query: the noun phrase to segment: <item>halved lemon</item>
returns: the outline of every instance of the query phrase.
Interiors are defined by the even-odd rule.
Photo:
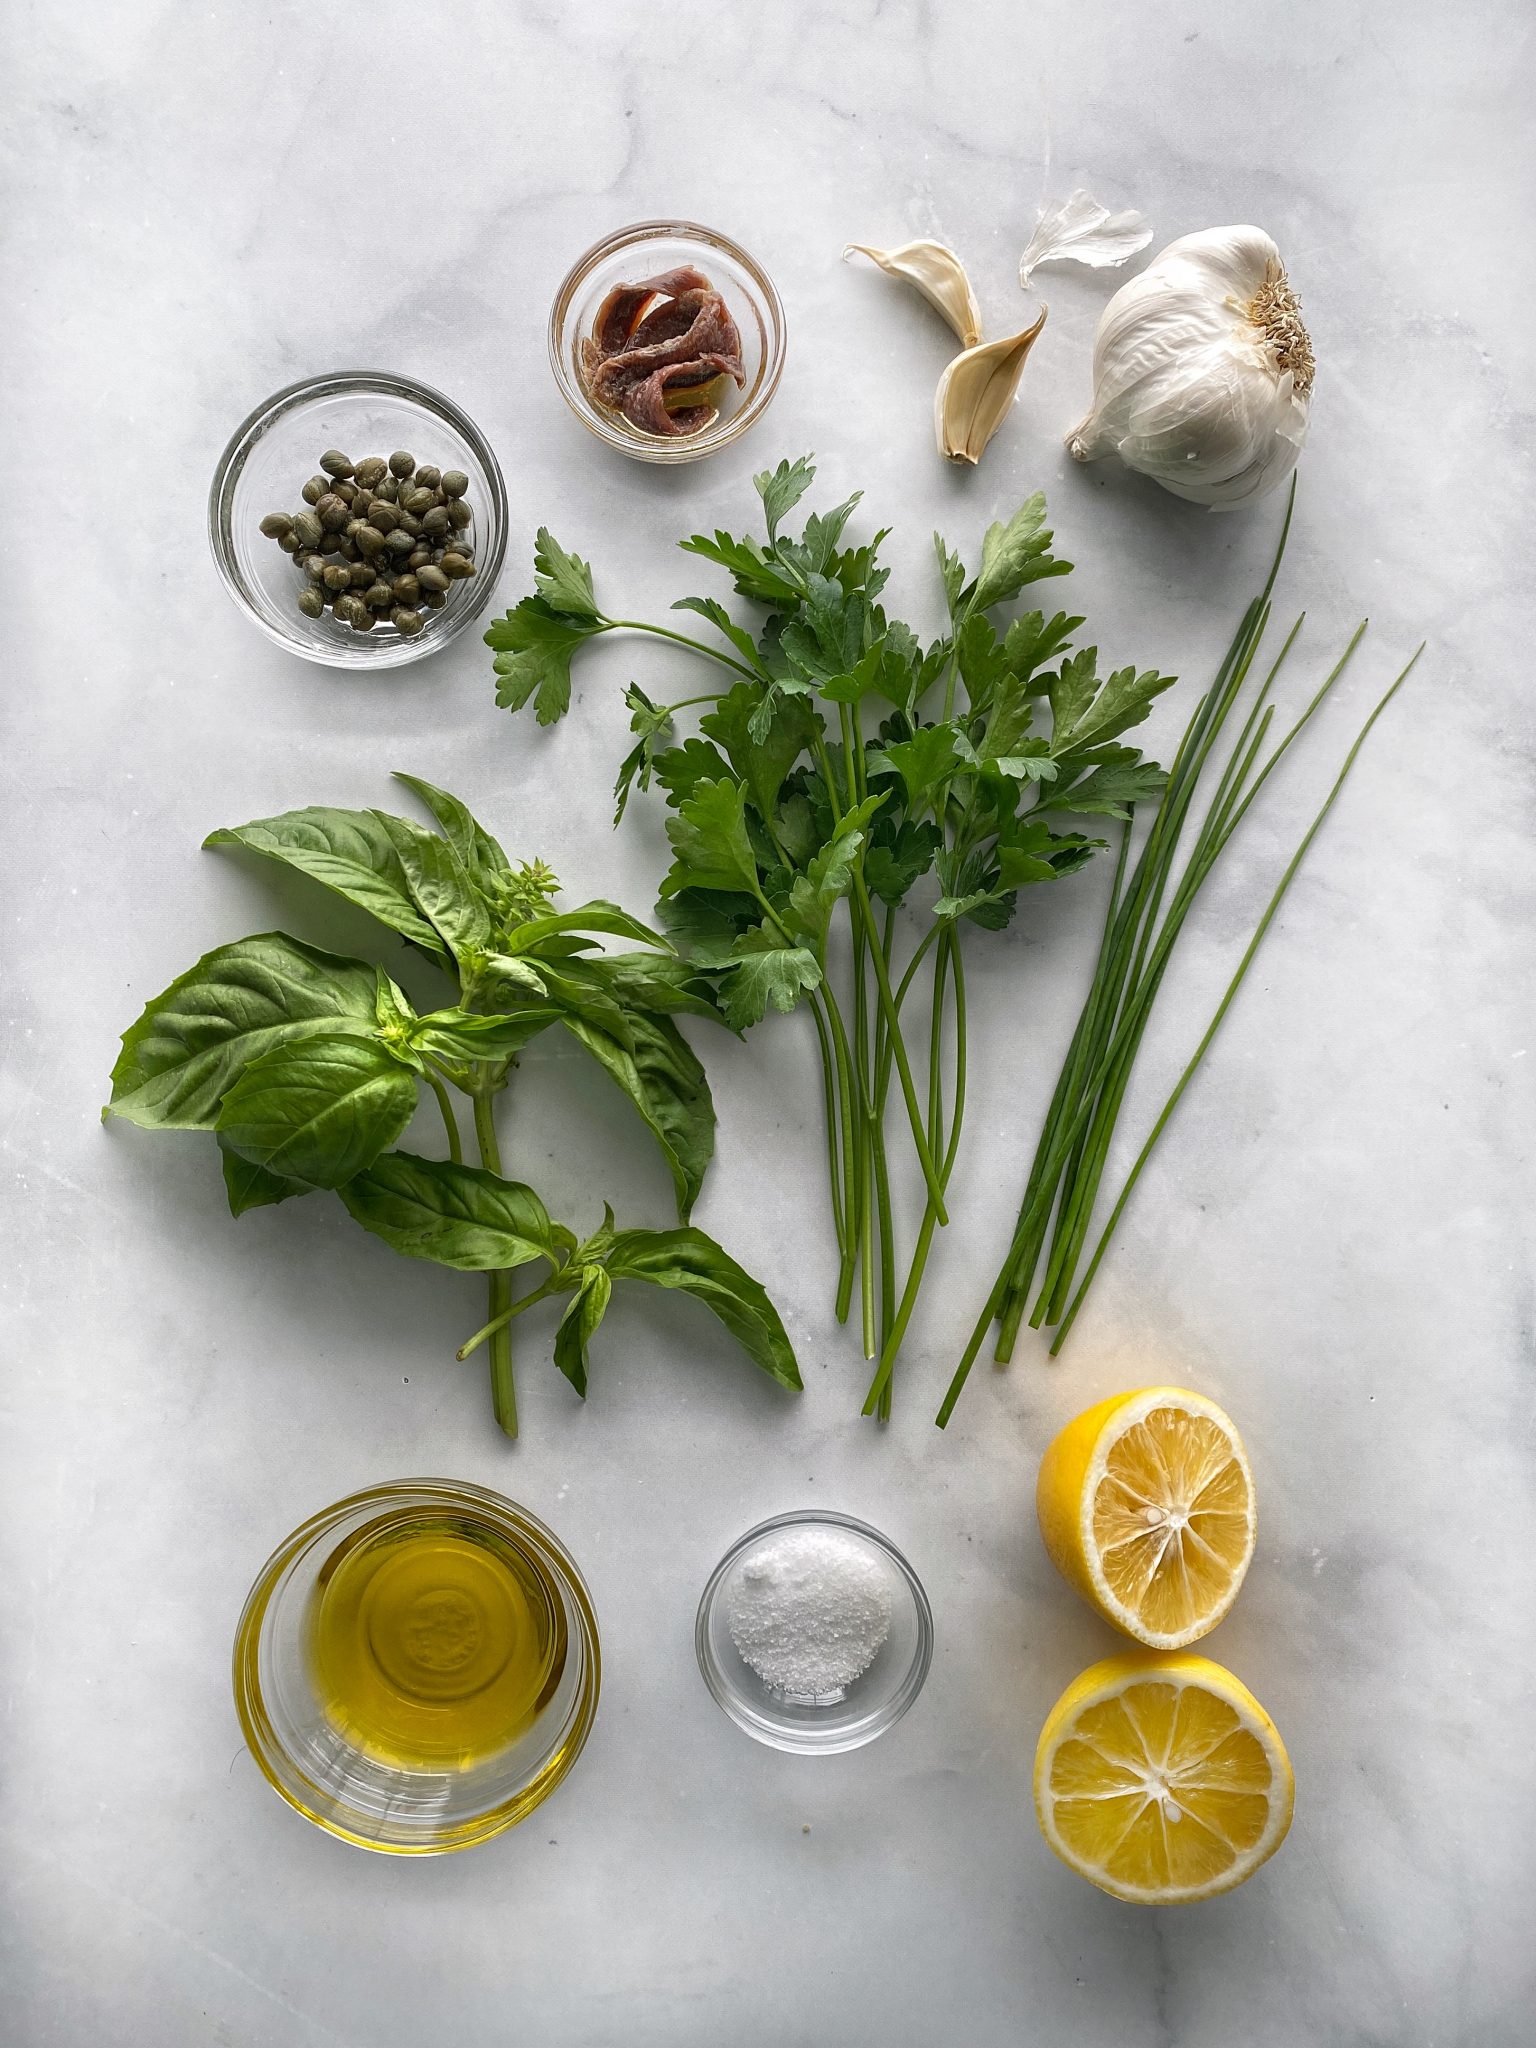
[[[1045,1452],[1037,1480],[1037,1510],[1046,1549],[1065,1577],[1104,1618],[1142,1644],[1159,1649],[1181,1648],[1206,1634],[1228,1611],[1247,1571],[1257,1535],[1253,1478],[1237,1429],[1221,1408],[1201,1395],[1169,1386],[1116,1395],[1081,1414],[1061,1431]]]
[[[1229,1670],[1197,1654],[1137,1650],[1095,1664],[1071,1684],[1048,1716],[1037,1747],[1034,1780],[1037,1817],[1047,1843],[1067,1865],[1113,1896],[1135,1903],[1176,1904],[1210,1897],[1243,1883],[1278,1848],[1290,1825],[1295,1792],[1291,1766],[1277,1729],[1258,1702]]]

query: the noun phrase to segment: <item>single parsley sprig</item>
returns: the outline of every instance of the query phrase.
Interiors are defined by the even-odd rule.
[[[533,593],[491,628],[500,703],[552,723],[569,707],[571,660],[591,639],[617,631],[641,634],[712,663],[730,678],[714,691],[667,697],[632,683],[626,694],[635,741],[617,776],[618,816],[635,790],[663,789],[673,861],[660,886],[659,915],[679,947],[714,985],[727,1022],[746,1030],[772,1009],[810,1011],[821,1057],[831,1216],[839,1248],[838,1317],[847,1317],[859,1282],[865,1355],[880,1362],[873,1406],[887,1414],[892,1370],[945,1208],[963,1117],[967,1046],[962,933],[1007,926],[1022,889],[1077,873],[1106,843],[1063,821],[1129,817],[1136,802],[1161,790],[1162,772],[1123,740],[1173,679],[1131,667],[1101,677],[1094,648],[1072,649],[1081,617],[1005,614],[1031,583],[1069,573],[1053,555],[1042,496],[987,530],[974,577],[942,540],[935,541],[948,627],[929,645],[884,607],[883,531],[861,545],[844,544],[859,496],[808,517],[797,537],[784,528],[815,476],[804,458],[756,476],[766,536],[692,535],[683,550],[726,571],[747,616],[710,597],[682,597],[673,608],[705,620],[714,640],[604,612],[588,565],[539,530]],[[892,1082],[899,1088],[926,1205],[904,1275],[898,1258],[885,1125]],[[924,968],[929,1003],[926,1100],[920,1094],[903,1015]],[[705,706],[694,733],[679,739],[676,714]],[[845,927],[845,968],[832,940]]]

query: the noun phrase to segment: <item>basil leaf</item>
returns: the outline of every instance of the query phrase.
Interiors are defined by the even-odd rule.
[[[593,1056],[635,1105],[660,1146],[674,1180],[679,1217],[686,1219],[698,1195],[714,1147],[715,1113],[703,1068],[671,1020],[631,1010],[625,1018],[631,1043],[627,1045],[580,1014],[568,1013],[561,1018],[566,1029]]]
[[[661,944],[661,936],[611,902],[596,899],[576,909],[528,920],[510,932],[503,941],[504,951],[514,955],[533,953],[545,939],[557,935],[588,932],[608,934],[632,939],[643,945]]]
[[[449,841],[407,820],[377,811],[375,815],[393,842],[414,899],[457,961],[475,960],[488,949],[491,938],[491,922],[485,899]]]
[[[793,1349],[776,1310],[763,1287],[702,1230],[688,1227],[662,1231],[634,1230],[617,1233],[605,1262],[611,1278],[635,1280],[688,1293],[711,1310],[761,1368],[786,1387],[799,1391],[802,1384]]]
[[[573,1233],[552,1221],[534,1190],[484,1169],[424,1158],[402,1152],[388,1152],[338,1192],[356,1222],[401,1253],[465,1271],[492,1271],[520,1266],[542,1256],[558,1268],[577,1246]]]
[[[612,1285],[608,1272],[601,1265],[590,1265],[581,1269],[581,1277],[575,1294],[568,1306],[557,1329],[553,1350],[554,1362],[583,1399],[587,1394],[588,1343],[603,1319],[611,1297]]]
[[[274,933],[260,934],[213,950],[150,1002],[122,1040],[122,1052],[113,1070],[110,1112],[149,1128],[214,1128],[221,1097],[245,1066],[279,1044],[349,1028],[365,1036],[376,1022],[377,969]]]
[[[402,1134],[417,1105],[417,1080],[375,1040],[334,1035],[278,1045],[247,1065],[223,1098],[217,1123],[221,1142],[273,1175],[311,1187],[336,1188],[367,1166]]]
[[[435,818],[472,880],[487,895],[494,896],[498,884],[512,875],[512,867],[497,839],[482,827],[462,800],[420,778],[402,771],[394,771],[394,778],[411,789]]]
[[[253,1208],[277,1203],[313,1192],[308,1185],[284,1178],[234,1152],[221,1136],[218,1141],[226,1193],[231,1214],[237,1217]]]
[[[622,1007],[643,1009],[662,1014],[687,1014],[699,1016],[718,1023],[722,1020],[709,983],[698,974],[695,964],[669,953],[643,952],[603,956],[600,964],[602,975]]]
[[[562,1014],[553,1005],[533,1005],[518,1014],[486,1014],[455,1007],[423,1015],[412,1028],[410,1044],[437,1057],[455,1060],[503,1060],[513,1057]]]
[[[361,908],[447,966],[451,960],[436,930],[418,908],[391,838],[374,812],[311,807],[213,832],[202,842],[206,848],[237,844],[296,869]]]

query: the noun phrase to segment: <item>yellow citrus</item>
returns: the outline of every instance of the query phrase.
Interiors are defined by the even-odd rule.
[[[1081,1414],[1061,1431],[1045,1452],[1037,1480],[1037,1512],[1047,1550],[1062,1574],[1103,1617],[1126,1634],[1154,1649],[1177,1649],[1205,1635],[1228,1611],[1244,1578],[1256,1541],[1256,1508],[1252,1475],[1239,1435],[1227,1414],[1203,1396],[1169,1386],[1116,1395]]]
[[[1177,1904],[1214,1896],[1244,1882],[1278,1848],[1290,1825],[1295,1787],[1286,1749],[1266,1711],[1231,1672],[1198,1654],[1135,1650],[1095,1664],[1070,1685],[1047,1717],[1036,1752],[1034,1783],[1037,1816],[1046,1841],[1065,1863],[1109,1894],[1134,1903]]]

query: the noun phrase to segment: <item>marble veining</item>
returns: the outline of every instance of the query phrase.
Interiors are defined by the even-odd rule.
[[[445,9],[13,2],[6,15],[4,400],[10,506],[3,702],[7,895],[0,1116],[6,1206],[0,1974],[15,2048],[413,2048],[422,2041],[975,2048],[1512,2048],[1530,2038],[1532,1887],[1532,979],[1536,902],[1530,691],[1531,304],[1532,22],[1515,0],[1249,8],[1104,0],[851,0],[745,8],[510,0]],[[843,242],[941,235],[966,256],[995,332],[1023,311],[1014,271],[1038,204],[1082,184],[1174,233],[1251,218],[1276,235],[1305,303],[1320,369],[1282,605],[1308,612],[1298,689],[1368,612],[1367,649],[1204,907],[1169,984],[1124,1131],[1133,1146],[1209,1012],[1273,877],[1368,703],[1422,636],[1429,651],[1364,758],[1136,1201],[1066,1358],[980,1372],[945,1438],[931,1411],[999,1250],[1088,959],[1103,875],[1063,888],[971,954],[975,1078],[968,1151],[887,1432],[856,1421],[863,1367],[832,1320],[813,1050],[798,1021],[707,1044],[722,1140],[699,1220],[772,1279],[807,1372],[791,1404],[681,1313],[616,1309],[582,1410],[525,1331],[520,1447],[495,1436],[479,1372],[451,1361],[480,1297],[457,1277],[390,1258],[330,1204],[225,1216],[210,1149],[98,1123],[117,1032],[202,949],[274,923],[347,946],[361,937],[299,884],[197,849],[208,829],[307,802],[385,803],[396,766],[449,785],[569,886],[644,907],[659,865],[654,809],[609,834],[602,792],[624,737],[623,683],[662,675],[648,653],[607,648],[581,672],[575,714],[552,735],[498,714],[478,641],[380,682],[288,661],[226,603],[202,539],[207,480],[231,426],[282,382],[347,363],[392,366],[448,389],[491,434],[511,491],[510,603],[541,520],[641,603],[685,589],[667,537],[745,516],[755,466],[814,447],[830,494],[863,487],[913,614],[932,617],[930,530],[963,544],[1038,484],[1105,653],[1207,676],[1272,544],[1273,510],[1214,519],[1124,475],[1067,462],[1104,277],[1042,271],[1051,317],[1012,419],[974,476],[940,467],[928,415],[946,340],[926,308],[837,259]],[[266,1791],[239,1742],[226,1667],[239,1602],[265,1553],[303,1514],[363,1483],[428,1470],[503,1487],[553,1522],[588,1572],[605,1631],[606,1700],[581,1768],[531,1823],[473,1854],[426,1866],[366,1858],[308,1829]],[[1112,1644],[1045,1563],[1032,1523],[1033,1463],[1057,1424],[1099,1394],[1162,1376],[1189,1381],[1232,1409],[1254,1454],[1262,1535],[1246,1591],[1210,1644],[1276,1715],[1298,1767],[1298,1819],[1283,1852],[1238,1895],[1163,1915],[1117,1905],[1054,1864],[1028,1806],[1034,1735],[1062,1684]],[[720,224],[774,272],[790,314],[790,369],[766,423],[712,464],[663,474],[605,454],[564,411],[543,360],[548,299],[572,255],[615,224],[675,209]],[[900,1728],[865,1752],[807,1763],[747,1743],[711,1705],[691,1660],[693,1603],[715,1557],[750,1522],[805,1501],[885,1526],[927,1581],[938,1630],[929,1688]],[[584,1222],[596,1188],[662,1222],[668,1193],[657,1159],[569,1059],[534,1054],[510,1161]]]

